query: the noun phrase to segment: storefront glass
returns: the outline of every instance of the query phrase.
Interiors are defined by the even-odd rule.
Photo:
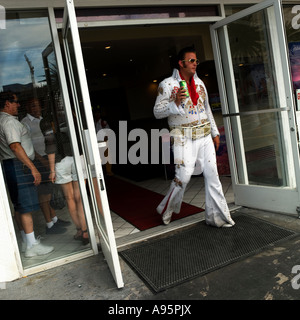
[[[47,182],[35,190],[38,194],[38,204],[40,208],[32,213],[35,237],[41,236],[41,243],[54,248],[51,253],[27,258],[25,242],[20,233],[21,226],[17,222],[18,214],[11,206],[22,262],[25,269],[90,249],[90,244],[82,239],[81,232],[76,229],[86,229],[84,212],[81,208],[81,196],[76,182],[70,182],[75,176],[70,175],[64,180],[59,178],[58,170],[63,170],[63,164],[66,171],[71,170],[73,159],[73,153],[69,130],[65,115],[65,110],[62,102],[57,63],[53,48],[47,11],[7,11],[6,16],[6,30],[1,30],[0,45],[0,88],[4,91],[11,91],[15,93],[20,103],[18,118],[31,134],[31,138],[36,152],[35,164],[40,172],[45,171],[44,175]],[[53,209],[54,203],[49,200],[54,186],[59,186],[65,195],[64,207]],[[57,185],[49,181],[50,169],[44,143],[49,141],[47,152],[55,156],[56,166],[56,181],[61,183]],[[72,142],[77,143],[76,137],[72,136]],[[27,112],[31,112],[32,117],[27,117]],[[32,127],[34,122],[38,122],[36,127]],[[75,167],[72,172],[76,175]],[[38,158],[41,162],[36,162]]]
[[[256,185],[285,186],[287,185],[285,174],[285,155],[282,147],[283,139],[282,129],[280,125],[278,108],[284,108],[277,93],[279,89],[275,79],[277,70],[276,65],[276,58],[273,53],[272,34],[273,30],[266,28],[267,14],[266,10],[248,16],[231,23],[228,26],[228,38],[230,49],[230,57],[233,67],[233,74],[237,95],[237,104],[229,103],[229,111],[232,116],[232,126],[239,132],[238,139],[242,140],[249,184]],[[242,179],[242,174],[240,171],[240,183],[246,183]],[[235,142],[235,149],[240,144]],[[238,105],[237,110],[233,105]],[[227,90],[231,90],[228,86]]]

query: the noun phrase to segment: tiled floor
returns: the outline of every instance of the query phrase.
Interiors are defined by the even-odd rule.
[[[204,177],[193,177],[187,187],[184,197],[185,202],[199,207],[205,209],[205,194]],[[112,212],[112,220],[116,239],[131,234],[132,234],[140,231],[123,219],[116,214]],[[140,186],[155,192],[165,195],[170,187],[171,180],[164,180],[161,178],[154,178],[156,179],[145,180],[145,181],[134,183]],[[220,178],[225,196],[228,203],[234,203],[234,198],[231,181],[231,177],[225,176],[221,176]]]
[[[72,238],[76,232],[75,226],[72,224],[67,227],[67,232],[60,235],[47,235],[45,231],[45,222],[42,214],[38,211],[33,214],[36,236],[41,235],[43,244],[54,246],[55,250],[51,253],[47,255],[33,258],[25,258],[22,252],[21,257],[24,268],[32,267],[38,265],[64,257],[90,249],[90,245],[83,246],[80,241],[76,241]],[[150,237],[175,228],[177,222],[177,228],[181,226],[186,222],[179,220],[168,225],[168,229],[164,225],[141,232],[132,225],[113,212],[111,212],[113,227],[115,234],[115,238],[122,244],[117,244],[119,248],[126,242],[125,238],[131,236],[130,242],[134,242],[136,236],[143,237]],[[184,201],[191,204],[205,209],[205,200],[204,181],[203,177],[193,177],[187,187],[184,197]],[[146,180],[142,182],[136,183],[137,185],[162,194],[166,194],[170,186],[171,180],[165,180],[162,178],[156,178],[154,179]],[[220,177],[226,199],[229,204],[234,202],[234,198],[232,190],[231,177]],[[63,210],[57,211],[57,216],[61,219],[71,221],[67,208],[65,207]],[[19,245],[21,249],[20,233],[16,231]],[[203,213],[195,215],[203,218]],[[198,217],[194,218],[191,219],[198,219]],[[134,233],[140,233],[136,235]]]

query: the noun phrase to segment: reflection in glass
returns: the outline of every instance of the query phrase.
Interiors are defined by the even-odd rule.
[[[258,184],[280,186],[285,186],[286,184],[283,159],[285,158],[281,145],[282,133],[280,125],[280,114],[274,110],[282,107],[277,96],[277,91],[275,79],[275,62],[272,58],[272,43],[270,37],[271,31],[267,27],[267,10],[247,16],[228,25],[228,32],[235,83],[237,93],[238,107],[234,104],[229,104],[230,113],[234,114],[241,113],[241,116],[231,116],[232,126],[243,140],[244,148],[249,184]],[[243,116],[243,112],[251,113]],[[238,129],[240,125],[242,129]]]
[[[79,140],[80,140],[82,163],[84,168],[86,168],[87,175],[90,179],[87,179],[88,189],[90,193],[90,207],[93,212],[93,216],[96,224],[101,231],[103,236],[107,238],[107,232],[104,217],[99,187],[95,170],[94,160],[87,161],[86,156],[88,154],[92,157],[90,146],[88,140],[88,136],[83,136],[88,130],[85,108],[83,101],[78,72],[76,67],[76,62],[73,42],[70,30],[69,30],[66,38],[65,47],[66,61],[68,65],[69,87],[69,94],[71,102],[72,113],[76,115],[74,121]]]
[[[244,144],[246,161],[249,183],[252,184],[258,184],[278,186],[286,186],[286,182],[284,179],[284,175],[282,171],[283,166],[282,159],[282,147],[279,143],[277,126],[275,124],[279,121],[277,113],[263,113],[261,114],[257,114],[240,117],[243,133],[245,134],[243,140]]]
[[[65,111],[61,97],[60,85],[58,79],[57,66],[49,26],[47,11],[23,12],[7,11],[6,30],[1,30],[0,45],[0,90],[6,91],[10,90],[16,93],[21,105],[19,109],[19,119],[27,126],[33,141],[37,139],[37,132],[32,131],[31,121],[40,121],[40,128],[44,135],[45,141],[50,137],[54,138],[56,167],[52,171],[57,170],[57,164],[66,159],[72,164],[73,157],[69,130],[65,116]],[[40,171],[44,170],[48,184],[43,184],[43,190],[39,190],[39,202],[40,210],[33,212],[34,231],[36,237],[42,236],[42,243],[54,247],[54,251],[46,255],[25,258],[22,238],[16,223],[16,233],[24,269],[40,264],[58,259],[90,248],[90,244],[83,240],[82,230],[76,230],[80,224],[72,214],[72,203],[68,201],[70,197],[66,197],[67,203],[64,208],[55,210],[48,206],[53,185],[48,181],[53,177],[45,150],[36,150],[36,161],[40,154],[43,166],[36,165]],[[67,190],[72,184],[73,190],[77,191],[76,181],[67,181],[60,185],[67,195]],[[36,116],[32,115],[30,119],[27,115],[33,109],[42,112]],[[76,192],[79,196],[71,199],[80,203],[80,192]],[[15,215],[13,208],[11,215]],[[73,175],[77,174],[75,169]],[[52,211],[47,214],[47,210]]]
[[[220,16],[219,9],[217,5],[205,6],[198,6],[191,5],[187,6],[162,6],[140,7],[129,7],[107,8],[100,8],[84,9],[77,8],[76,13],[78,22],[101,21],[129,20],[142,19],[147,19],[149,20],[154,19],[177,18],[192,17],[215,16]],[[56,19],[57,23],[62,22],[63,13],[62,10],[56,10]]]

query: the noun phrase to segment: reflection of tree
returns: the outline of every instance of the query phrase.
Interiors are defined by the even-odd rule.
[[[48,128],[52,128],[55,134],[58,149],[60,154],[65,154],[64,149],[64,142],[65,133],[62,132],[65,130],[65,115],[61,99],[61,94],[59,78],[58,69],[52,43],[50,43],[45,49],[42,54],[47,85],[47,107],[43,116],[43,120],[40,125],[46,130]]]
[[[60,88],[58,74],[58,70],[55,59],[52,43],[50,43],[45,49],[42,54],[43,60],[46,79],[48,91],[47,96],[47,101],[48,107],[44,116],[48,118],[50,122],[54,121],[55,127],[59,127],[59,119],[61,108],[59,104],[60,100]]]
[[[265,52],[261,37],[262,30],[259,21],[261,24],[261,15],[254,14],[241,19],[228,25],[228,34],[230,45],[230,49],[235,78],[235,85],[237,90],[240,110],[248,109],[252,102],[252,92],[255,92],[253,80],[251,74],[253,64],[261,63]]]

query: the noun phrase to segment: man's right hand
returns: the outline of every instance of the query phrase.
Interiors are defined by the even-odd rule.
[[[179,106],[183,100],[184,101],[186,98],[186,89],[185,91],[184,87],[180,87],[182,88],[179,88],[178,93],[177,91],[175,102],[177,106]]]

